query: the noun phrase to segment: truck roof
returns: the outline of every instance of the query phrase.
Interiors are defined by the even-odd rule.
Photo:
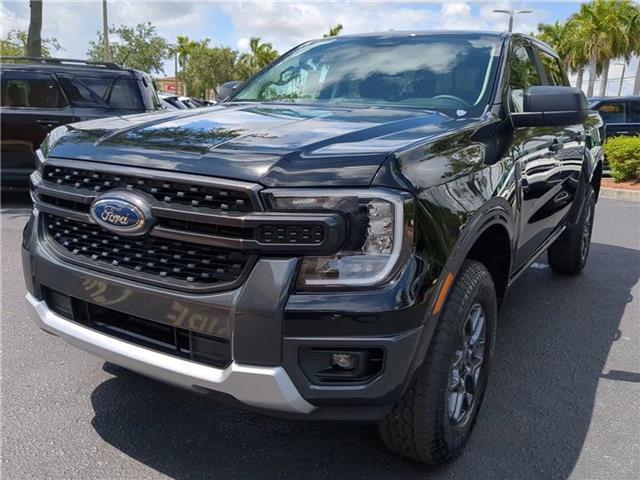
[[[122,73],[144,75],[144,73],[134,69],[124,68],[117,64],[112,62],[99,62],[77,59],[55,58],[27,57],[22,57],[2,56],[0,59],[0,64],[4,70],[15,69],[30,69],[44,71],[64,71],[85,72],[89,71],[94,72],[107,72],[111,75],[118,72]]]

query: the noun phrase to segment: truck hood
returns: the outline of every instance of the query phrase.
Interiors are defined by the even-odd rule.
[[[96,120],[69,125],[69,131],[49,150],[49,156],[135,166],[219,177],[260,183],[266,186],[362,186],[370,183],[381,164],[391,153],[432,136],[461,127],[471,120],[453,119],[443,114],[425,110],[370,107],[327,107],[245,103],[241,104],[226,104],[189,111],[173,111]]]

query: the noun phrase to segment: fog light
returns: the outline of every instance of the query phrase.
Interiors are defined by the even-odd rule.
[[[347,371],[352,370],[356,367],[356,359],[353,354],[341,353],[331,353],[331,365],[332,367]]]

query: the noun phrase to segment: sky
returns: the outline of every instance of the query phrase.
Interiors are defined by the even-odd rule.
[[[172,1],[108,0],[110,25],[134,25],[148,20],[156,26],[158,33],[171,42],[179,35],[186,35],[195,40],[209,38],[212,44],[230,46],[244,52],[248,47],[249,38],[255,36],[272,43],[281,53],[308,39],[320,37],[338,22],[343,25],[343,33],[395,30],[464,29],[489,30],[507,30],[509,16],[493,12],[494,9],[512,8],[533,10],[533,13],[517,16],[513,30],[526,33],[534,32],[538,23],[565,19],[580,8],[580,1],[546,1],[542,0],[449,2],[353,1],[321,1],[309,2],[287,1]],[[85,58],[89,41],[96,39],[96,32],[102,28],[102,2],[98,0],[43,0],[43,37],[56,37],[64,49],[54,55],[70,58]],[[0,34],[4,37],[12,29],[27,30],[29,17],[29,2],[25,0],[1,0]],[[622,67],[613,65],[609,78],[619,79]],[[165,75],[173,75],[173,63],[167,60],[164,71]],[[624,76],[635,74],[635,61]],[[625,82],[623,92],[631,88],[632,78]]]

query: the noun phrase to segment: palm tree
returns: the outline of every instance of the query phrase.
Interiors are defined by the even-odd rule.
[[[628,37],[628,20],[638,8],[629,0],[594,0],[588,4],[582,4],[579,11],[574,17],[576,32],[576,40],[582,44],[585,53],[590,62],[590,75],[587,96],[593,96],[594,85],[596,74],[601,74],[600,95],[605,96],[610,61],[621,56],[628,56],[630,51],[630,41]]]
[[[552,24],[539,24],[536,37],[548,44],[559,54],[564,69],[577,75],[576,87],[582,88],[584,70],[589,60],[585,53],[583,46],[577,34],[577,25],[574,18],[570,17],[568,21],[564,23],[557,21]]]
[[[324,38],[332,37],[337,36],[339,35],[343,28],[343,24],[337,23],[334,27],[330,27],[329,31],[328,33],[323,35]]]
[[[629,37],[631,41],[631,53],[635,54],[638,58],[638,62],[633,89],[633,95],[640,95],[640,11],[632,17],[629,22]]]
[[[271,43],[261,43],[261,39],[258,37],[252,37],[249,44],[250,52],[242,55],[239,60],[240,69],[243,73],[242,76],[247,77],[254,74],[276,59],[280,55],[273,47]]]
[[[190,40],[188,36],[178,35],[177,40],[172,53],[177,54],[178,58],[178,63],[180,71],[180,75],[176,71],[176,77],[180,76],[184,85],[183,90],[185,97],[187,94],[187,87],[185,73],[189,59],[193,49],[197,47],[197,42]]]
[[[42,41],[41,37],[42,23],[42,0],[30,0],[30,20],[27,40],[26,51],[27,56],[37,57],[41,57],[42,53]]]

